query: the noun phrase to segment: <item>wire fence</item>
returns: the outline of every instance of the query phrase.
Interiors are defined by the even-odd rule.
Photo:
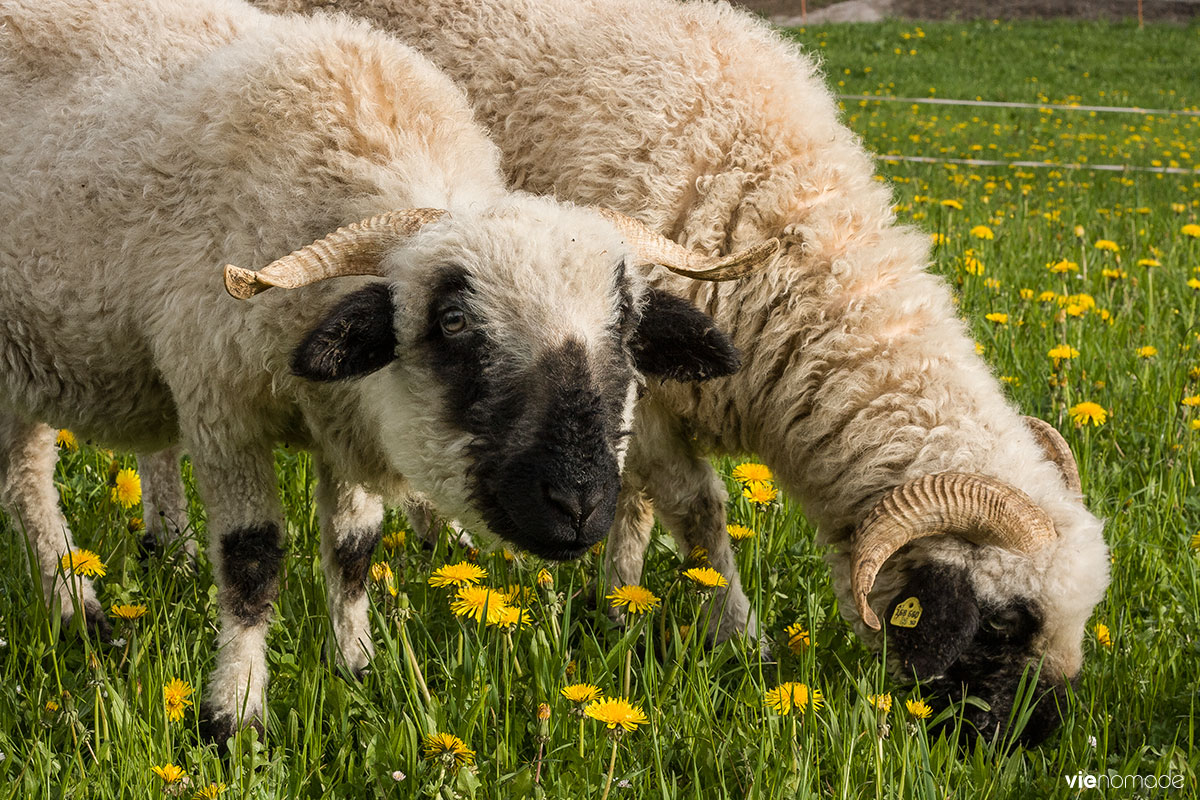
[[[1182,109],[1153,109],[1137,107],[1103,106],[1072,104],[1032,103],[940,98],[921,98],[852,94],[840,94],[838,99],[847,100],[976,107],[1029,109],[1063,111],[1082,111],[1098,113],[1121,113],[1163,116],[1179,116],[1200,117],[1200,110]],[[1200,169],[1169,166],[1144,166],[1124,164],[1099,164],[1022,160],[1002,160],[885,154],[878,154],[877,158],[884,161],[1000,167],[1104,171],[1109,172],[1138,172],[1180,175],[1200,175]]]

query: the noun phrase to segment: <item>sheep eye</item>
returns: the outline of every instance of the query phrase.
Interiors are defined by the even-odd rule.
[[[440,316],[440,326],[443,333],[447,335],[454,335],[460,333],[467,328],[467,318],[466,314],[462,309],[455,307],[451,307],[442,312]]]

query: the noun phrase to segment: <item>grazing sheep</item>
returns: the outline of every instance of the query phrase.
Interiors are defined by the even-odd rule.
[[[261,724],[266,683],[265,639],[284,549],[272,449],[280,440],[315,452],[322,542],[338,654],[350,669],[362,669],[371,650],[363,586],[383,514],[381,497],[402,498],[414,486],[448,511],[547,558],[575,558],[609,530],[641,372],[683,380],[724,375],[736,368],[737,354],[707,316],[664,291],[647,289],[636,268],[644,254],[683,269],[700,261],[682,249],[632,250],[616,227],[596,212],[504,190],[497,155],[457,87],[410,48],[349,18],[278,18],[237,1],[9,0],[0,4],[0,220],[0,497],[33,545],[47,596],[70,618],[78,601],[90,626],[107,629],[92,584],[83,580],[76,597],[56,571],[72,537],[54,496],[52,422],[109,446],[164,453],[142,466],[156,474],[176,470],[179,444],[190,453],[208,521],[220,610],[217,665],[205,693],[206,730],[219,739],[241,724]],[[179,509],[182,495],[169,490],[148,501],[148,508]],[[221,288],[221,264],[272,264],[258,273],[226,266],[228,294]],[[308,247],[287,252],[349,222]]]
[[[1061,476],[1042,439],[1063,447],[1057,434],[1028,428],[972,346],[944,281],[926,272],[928,237],[895,223],[890,190],[874,180],[872,159],[844,124],[814,62],[758,19],[722,4],[635,0],[436,0],[343,0],[333,4],[394,31],[433,59],[463,86],[503,153],[503,169],[518,188],[623,211],[687,246],[718,254],[778,236],[783,249],[766,272],[735,284],[689,285],[667,274],[653,277],[654,285],[684,294],[712,315],[742,351],[745,367],[736,377],[698,385],[653,384],[639,409],[616,523],[609,543],[610,581],[637,581],[654,510],[686,548],[700,544],[731,581],[718,637],[747,624],[748,610],[725,535],[725,491],[704,457],[711,452],[756,453],[803,506],[832,550],[829,558],[842,613],[873,647],[883,646],[877,614],[891,621],[896,606],[916,597],[923,611],[888,627],[889,664],[898,677],[922,677],[944,698],[980,695],[992,708],[966,707],[967,718],[987,737],[1004,727],[1022,671],[1044,659],[1038,690],[1061,690],[1081,669],[1083,627],[1108,583],[1108,560],[1100,522],[1083,507],[1068,451]],[[1057,725],[1054,697],[1044,699],[1025,730],[1024,741],[1037,741]],[[263,6],[294,9],[330,3],[268,0]]]

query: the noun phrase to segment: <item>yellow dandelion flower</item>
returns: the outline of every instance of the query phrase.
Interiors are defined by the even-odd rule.
[[[476,753],[468,748],[460,738],[452,734],[439,732],[426,737],[424,743],[424,757],[430,760],[441,760],[446,767],[455,769],[472,764]]]
[[[764,701],[766,705],[781,714],[787,714],[794,709],[799,712],[805,712],[810,706],[815,710],[820,709],[823,703],[823,695],[819,690],[811,689],[804,683],[786,682],[773,689],[767,690],[764,694]]]
[[[1118,280],[1126,278],[1127,274],[1124,270],[1117,268],[1105,268],[1101,270],[1102,276],[1108,279],[1114,280]]]
[[[57,432],[55,443],[58,448],[70,451],[78,450],[78,442],[74,434],[70,430],[62,429]]]
[[[1192,238],[1200,238],[1200,224],[1190,223],[1182,226],[1181,233]]]
[[[808,629],[804,627],[798,622],[790,625],[785,628],[785,632],[788,637],[788,645],[789,649],[792,653],[797,654],[805,647],[810,645],[810,633]]]
[[[1070,261],[1066,259],[1060,259],[1059,261],[1047,263],[1047,269],[1053,273],[1060,274],[1070,271],[1079,272],[1079,265],[1075,262]]]
[[[620,728],[627,732],[632,732],[640,725],[648,723],[648,719],[641,709],[624,698],[604,698],[591,702],[584,710],[584,715],[603,723],[610,729]]]
[[[709,563],[709,551],[701,545],[695,545],[688,554],[688,561],[704,564]]]
[[[984,281],[984,286],[994,291],[998,291],[1002,285],[999,279],[993,278],[989,278]]]
[[[394,578],[394,574],[390,566],[387,562],[376,562],[371,565],[369,573],[371,580],[380,583],[391,582]]]
[[[1019,297],[1023,300],[1029,300],[1034,297],[1034,293],[1033,289],[1029,288],[1021,288],[1019,291]]]
[[[60,707],[58,703],[52,700],[50,700],[45,703],[44,707],[44,711],[51,714],[58,711]]]
[[[509,605],[502,608],[494,621],[489,608],[487,624],[502,628],[509,627],[524,627],[531,624],[531,618],[528,612],[518,606]]]
[[[551,715],[551,708],[549,704],[545,703],[539,703],[537,710],[536,716],[539,721],[545,721],[550,719]]]
[[[152,766],[150,770],[167,784],[174,784],[186,779],[186,772],[180,767],[171,763],[168,763],[161,766]]]
[[[623,608],[630,613],[638,614],[649,612],[659,605],[661,599],[640,585],[626,585],[614,590],[612,594],[605,597],[612,602],[612,608]]]
[[[1012,385],[1017,386],[1021,385],[1021,378],[1018,376],[1000,376],[1000,380],[1005,383]]]
[[[547,569],[543,568],[537,573],[536,581],[539,586],[545,588],[549,588],[553,587],[554,581],[553,576]]]
[[[1058,297],[1057,293],[1053,291],[1047,290],[1040,293],[1037,298],[1039,302],[1056,302]]]
[[[1085,235],[1085,228],[1081,225],[1075,225],[1073,231],[1074,235],[1079,239],[1083,239]]]
[[[710,567],[696,567],[684,571],[683,575],[704,589],[721,588],[728,586],[728,581],[721,573]]]
[[[971,228],[969,232],[971,236],[984,240],[994,240],[994,232],[990,227],[980,224]]]
[[[939,233],[933,233],[929,235],[934,246],[938,246],[946,244],[949,238],[945,234]]]
[[[1193,431],[1200,430],[1200,419],[1194,419],[1190,420],[1188,424],[1189,430]]]
[[[1191,396],[1185,396],[1181,401],[1184,406],[1191,407],[1200,406],[1200,395],[1193,395]]]
[[[1105,423],[1108,417],[1108,411],[1098,404],[1088,401],[1073,405],[1068,411],[1073,422],[1077,425],[1085,425],[1089,423],[1097,427]]]
[[[1078,350],[1066,344],[1062,344],[1055,347],[1048,351],[1047,355],[1056,361],[1076,358],[1080,354]]]
[[[225,783],[213,782],[197,789],[193,795],[193,800],[214,800],[226,791],[227,787]]]
[[[480,586],[466,586],[458,589],[455,599],[451,601],[451,610],[455,615],[469,617],[477,622],[483,621],[486,612],[486,624],[497,625],[511,618],[510,607],[504,593]]]
[[[945,199],[940,201],[940,206],[950,209],[959,210],[963,210],[963,204],[958,199]]]
[[[1137,261],[1136,265],[1140,267],[1158,267],[1162,265],[1157,259],[1149,258],[1144,258]]]
[[[1110,632],[1108,627],[1101,623],[1097,623],[1094,628],[1094,633],[1098,643],[1105,648],[1112,649],[1112,642]]]
[[[966,255],[963,260],[964,270],[971,275],[982,275],[985,271],[985,267],[979,259],[970,255]]]
[[[192,705],[192,701],[189,699],[192,693],[192,689],[188,683],[177,678],[172,680],[163,687],[163,693],[164,705],[168,719],[172,721],[179,721],[183,717],[186,707]]]
[[[727,526],[727,531],[731,539],[735,541],[741,541],[756,536],[755,532],[749,528],[741,525],[733,524]]]
[[[1094,246],[1098,250],[1116,253],[1120,253],[1120,247],[1115,241],[1104,239],[1099,239],[1095,241]]]
[[[905,701],[905,708],[911,716],[917,719],[926,719],[932,714],[932,708],[923,700],[917,700],[909,699]]]
[[[767,482],[761,482],[757,481],[747,484],[743,490],[743,496],[758,505],[768,505],[774,502],[777,497],[777,491],[773,485]]]
[[[1191,536],[1189,542],[1189,546],[1192,550],[1196,551],[1200,551],[1200,531]]]
[[[599,698],[602,693],[600,689],[592,684],[584,683],[579,683],[566,686],[560,692],[562,696],[572,702],[581,704],[590,702]]]
[[[1007,325],[1010,316],[1006,313],[996,312],[991,313],[985,314],[985,319],[998,325]]]
[[[1148,359],[1153,357],[1158,354],[1157,348],[1153,346],[1148,345],[1137,348],[1136,353],[1140,358]]]
[[[118,618],[127,621],[133,621],[138,619],[147,613],[147,607],[141,604],[120,604],[112,607],[111,612]]]
[[[103,577],[106,573],[106,567],[96,553],[85,549],[78,549],[69,552],[61,557],[61,565],[64,573],[89,577]]]
[[[124,468],[118,471],[115,477],[115,484],[112,489],[111,494],[112,501],[118,504],[123,508],[129,508],[141,502],[141,487],[140,478],[134,469]]]
[[[876,694],[868,695],[867,699],[870,704],[877,709],[885,713],[890,712],[893,703],[893,699],[889,692],[882,694]]]
[[[1200,290],[1200,279],[1190,278],[1187,282],[1187,286],[1195,290]]]
[[[735,479],[744,484],[748,484],[754,482],[763,482],[772,480],[773,476],[769,468],[761,464],[748,462],[739,465],[734,468],[732,474]]]
[[[434,571],[427,581],[429,585],[436,587],[456,586],[457,587],[478,585],[480,581],[487,577],[487,571],[478,565],[467,562],[461,562],[456,564],[443,566]]]
[[[394,533],[383,536],[381,542],[387,550],[394,551],[402,549],[406,541],[406,534],[404,530],[399,530]]]
[[[977,355],[983,355],[985,351],[985,347],[979,342],[975,342],[974,347],[975,351]]]

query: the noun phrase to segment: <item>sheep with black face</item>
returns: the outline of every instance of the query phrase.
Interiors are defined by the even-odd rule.
[[[73,542],[55,497],[52,423],[109,446],[150,451],[181,445],[189,452],[204,502],[220,607],[217,664],[204,695],[208,731],[217,738],[264,715],[266,679],[265,639],[285,548],[272,450],[278,441],[312,450],[319,476],[318,503],[337,654],[349,669],[362,669],[372,651],[363,586],[387,497],[400,498],[415,486],[446,510],[548,558],[577,557],[611,527],[637,390],[645,374],[687,379],[726,374],[737,366],[737,354],[708,317],[663,290],[647,289],[630,237],[597,212],[505,190],[496,150],[475,122],[460,90],[415,52],[382,33],[343,18],[276,18],[234,0],[94,2],[31,0],[0,3],[0,184],[0,444],[0,495],[34,547],[47,599],[104,631],[108,626],[90,581],[65,585],[56,567]],[[652,257],[686,270],[696,261],[679,247]],[[270,265],[258,272],[227,266],[222,292],[222,264]]]
[[[929,237],[896,223],[889,188],[875,180],[871,157],[845,125],[814,61],[759,20],[723,4],[635,0],[258,0],[271,9],[335,5],[396,32],[457,79],[502,150],[504,170],[519,188],[617,209],[704,252],[726,252],[777,237],[783,247],[765,271],[735,284],[688,286],[670,276],[649,276],[653,285],[689,296],[733,336],[746,364],[736,378],[687,387],[653,382],[639,408],[615,525],[607,549],[610,581],[636,582],[655,513],[689,551],[702,545],[732,585],[713,599],[720,639],[754,624],[725,535],[725,489],[705,458],[711,452],[754,453],[769,466],[833,548],[829,558],[842,613],[872,647],[883,647],[882,616],[894,674],[929,681],[943,701],[974,693],[992,705],[990,712],[968,705],[970,721],[989,738],[1005,725],[1022,672],[1040,666],[1039,705],[1023,739],[1036,742],[1057,724],[1056,697],[1081,669],[1084,625],[1108,582],[1108,560],[1100,522],[1084,506],[1070,455],[1055,432],[1031,427],[1013,407],[964,330],[945,282],[927,272]]]

